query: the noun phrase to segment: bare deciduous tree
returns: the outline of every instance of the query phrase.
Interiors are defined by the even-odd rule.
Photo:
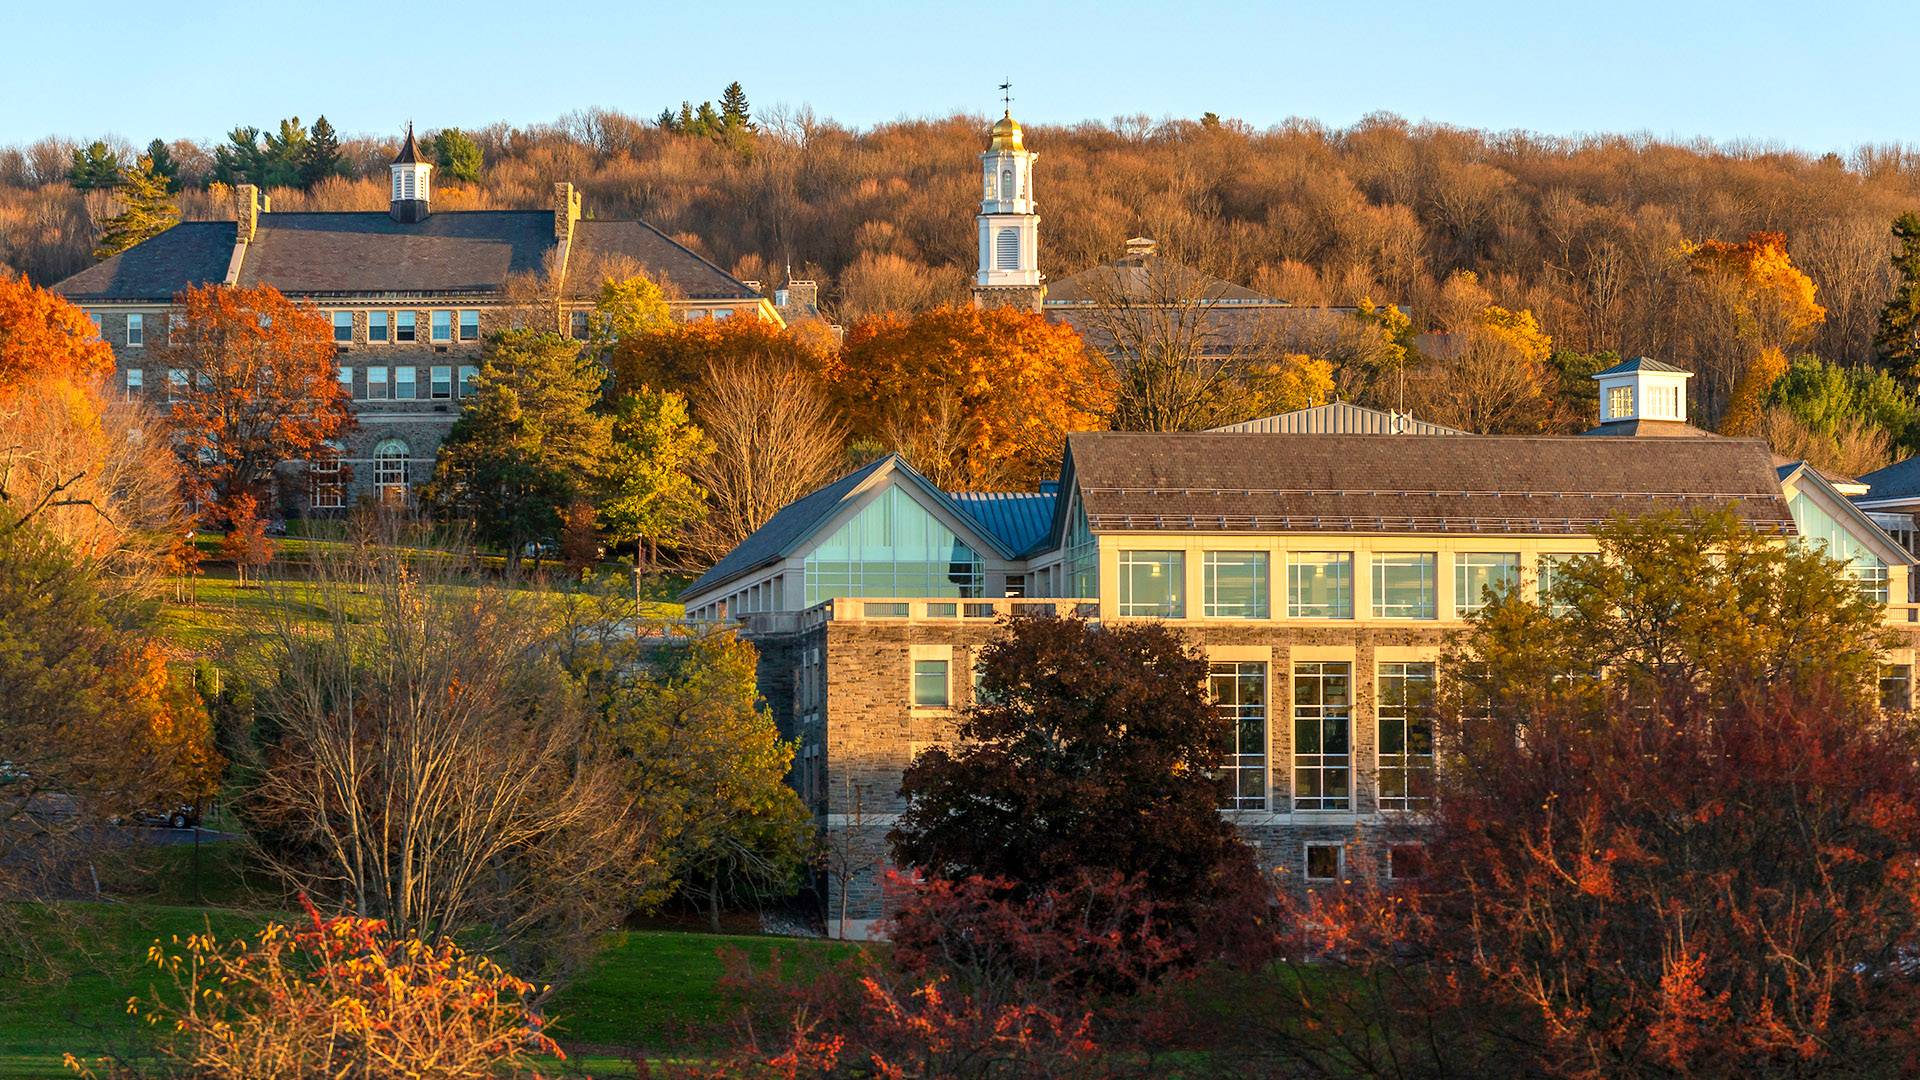
[[[715,451],[694,469],[695,477],[709,493],[713,508],[705,525],[689,539],[694,553],[714,558],[731,550],[784,506],[820,486],[844,462],[842,425],[823,391],[810,375],[793,368],[758,364],[710,365],[700,392],[695,421],[712,443]]]

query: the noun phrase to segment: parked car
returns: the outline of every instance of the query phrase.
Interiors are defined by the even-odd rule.
[[[527,542],[523,547],[521,553],[522,558],[531,559],[542,559],[557,558],[559,554],[559,545],[550,538]]]
[[[181,804],[168,809],[143,808],[134,810],[129,816],[130,823],[151,827],[161,827],[183,829],[198,825],[201,820],[201,812],[197,806]]]

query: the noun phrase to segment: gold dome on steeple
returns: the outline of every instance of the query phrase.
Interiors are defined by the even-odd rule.
[[[992,126],[990,150],[1009,150],[1018,151],[1023,150],[1022,133],[1022,126],[1011,117],[1010,111]]]

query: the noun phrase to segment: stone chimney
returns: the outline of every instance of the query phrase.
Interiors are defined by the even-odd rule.
[[[816,281],[801,279],[788,281],[785,287],[786,299],[780,306],[787,307],[810,313],[818,311],[818,289]]]
[[[554,234],[557,244],[568,245],[573,237],[574,226],[581,216],[581,205],[580,194],[571,183],[557,182],[554,186]]]
[[[237,224],[237,243],[251,243],[256,235],[259,215],[267,211],[271,204],[254,184],[239,184],[234,187],[235,216]]]

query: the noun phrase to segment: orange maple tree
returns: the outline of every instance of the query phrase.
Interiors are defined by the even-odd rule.
[[[172,385],[172,422],[186,466],[184,479],[190,496],[222,504],[233,493],[247,492],[264,501],[275,464],[304,458],[351,425],[347,393],[338,381],[330,324],[314,307],[294,303],[270,286],[242,289],[210,285],[191,288],[176,296],[177,313],[165,343],[155,352],[167,368],[184,372],[184,382]]]
[[[30,382],[45,378],[65,379],[81,387],[92,387],[112,372],[114,364],[111,348],[98,336],[85,312],[50,290],[34,287],[23,275],[15,276],[0,270],[0,401],[6,400]]]
[[[671,325],[662,329],[629,335],[614,344],[609,363],[613,376],[612,395],[615,400],[644,386],[675,391],[696,399],[710,371],[748,364],[795,368],[817,376],[828,364],[833,345],[814,323],[787,329],[757,318],[736,317],[717,321],[705,320]]]
[[[879,314],[856,325],[828,372],[828,381],[856,434],[903,453],[913,465],[942,486],[975,490],[1034,481],[1053,464],[1067,432],[1103,428],[1114,399],[1112,369],[1069,327],[1053,323],[1038,314],[1006,308],[943,306],[911,316]]]

